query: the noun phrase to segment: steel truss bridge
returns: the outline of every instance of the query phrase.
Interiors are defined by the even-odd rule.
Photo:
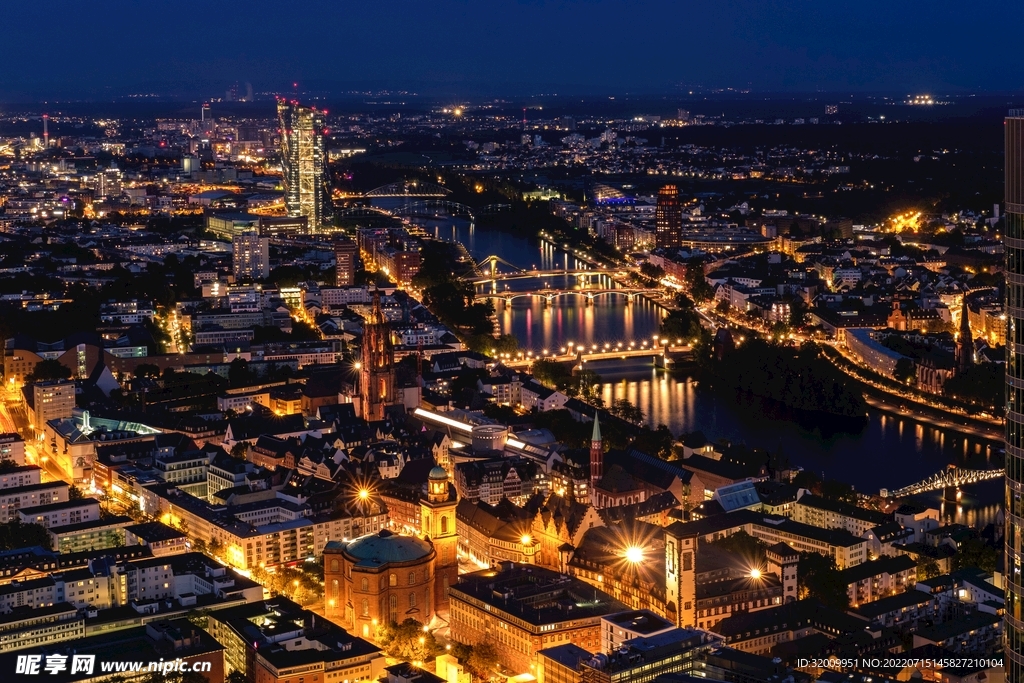
[[[936,490],[957,489],[965,485],[972,484],[1003,477],[1005,473],[1004,469],[974,470],[951,466],[946,469],[936,473],[924,480],[891,492],[882,489],[882,497],[899,498]]]
[[[405,216],[434,217],[442,215],[453,216],[463,216],[472,221],[476,218],[472,208],[460,203],[441,199],[428,199],[404,204],[392,210],[392,214],[396,216]]]

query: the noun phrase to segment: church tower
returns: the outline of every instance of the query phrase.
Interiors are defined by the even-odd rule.
[[[676,625],[680,627],[693,627],[697,626],[696,615],[696,603],[695,558],[697,550],[698,538],[697,534],[688,530],[682,522],[676,522],[665,529],[665,543],[666,609],[675,620]]]
[[[364,326],[360,374],[360,387],[361,411],[363,419],[369,421],[382,420],[384,416],[384,407],[394,401],[394,351],[390,333],[390,327],[382,311],[379,290],[374,290],[371,313]]]
[[[436,554],[434,565],[434,611],[448,610],[448,587],[458,581],[458,562],[457,558],[458,536],[456,528],[456,510],[458,503],[458,496],[454,488],[450,486],[447,472],[438,465],[430,470],[428,477],[428,489],[426,497],[421,499],[421,536],[432,543]]]
[[[599,501],[597,487],[603,477],[604,454],[603,447],[603,443],[599,423],[598,414],[595,410],[593,425],[593,429],[590,450],[590,502],[595,508],[599,508]]]
[[[962,307],[960,321],[960,330],[956,350],[957,374],[961,373],[969,369],[973,363],[973,341],[971,333],[969,315],[969,310],[966,292],[962,300]]]

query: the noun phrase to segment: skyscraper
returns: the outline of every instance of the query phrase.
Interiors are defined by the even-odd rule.
[[[360,409],[364,420],[374,421],[383,419],[385,406],[394,402],[394,352],[389,325],[382,311],[379,290],[375,290],[373,296],[372,310],[364,325],[360,373]]]
[[[325,131],[325,112],[315,108],[300,106],[297,101],[289,101],[279,98],[278,104],[285,203],[288,215],[293,217],[306,216],[311,230],[318,230],[330,223],[331,209],[331,200],[324,135]]]
[[[269,261],[269,238],[261,237],[257,231],[247,231],[233,236],[233,270],[236,280],[262,280],[267,278],[270,272]]]
[[[665,185],[660,190],[657,198],[656,213],[656,247],[673,249],[681,247],[682,210],[677,187],[673,185]]]
[[[1010,681],[1024,680],[1024,587],[1022,564],[1024,560],[1024,355],[1014,351],[1014,344],[1019,342],[1017,331],[1024,330],[1024,109],[1010,111],[1005,123],[1005,226],[1007,339],[1008,343],[1006,373],[1007,392],[1005,465],[1006,471],[1005,583],[1006,587],[1004,641],[1006,679]]]

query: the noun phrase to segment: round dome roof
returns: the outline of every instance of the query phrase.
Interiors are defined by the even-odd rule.
[[[429,471],[428,478],[431,480],[447,480],[448,476],[447,472],[443,468],[439,466],[435,466]]]
[[[425,558],[433,551],[432,544],[412,536],[399,536],[387,530],[383,530],[378,533],[365,535],[354,540],[345,548],[346,553],[356,560],[356,566],[376,567],[392,563],[398,563],[409,562]]]

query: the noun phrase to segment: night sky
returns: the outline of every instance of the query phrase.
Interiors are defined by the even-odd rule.
[[[256,92],[279,89],[295,80],[305,89],[406,89],[438,95],[660,93],[699,88],[732,88],[771,91],[931,92],[1016,91],[1024,90],[1024,49],[1012,28],[1024,25],[1024,3],[1018,0],[958,2],[950,0],[582,0],[574,2],[495,0],[249,0],[241,3],[218,0],[47,0],[43,2],[3,1],[4,34],[0,72],[0,98],[124,95],[133,92],[185,93],[221,92],[231,82],[251,82]]]

